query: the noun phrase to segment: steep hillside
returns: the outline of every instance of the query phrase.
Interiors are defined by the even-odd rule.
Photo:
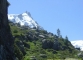
[[[14,48],[15,54],[19,60],[23,60],[21,59],[25,60],[36,59],[42,60],[40,59],[46,59],[44,60],[49,59],[56,58],[56,59],[60,58],[73,57],[77,58],[77,54],[79,51],[75,49],[71,43],[68,39],[68,37],[64,38],[60,36],[56,35],[52,34],[54,33],[48,32],[45,30],[44,29],[42,30],[36,29],[38,28],[23,27],[18,24],[10,23],[10,25],[13,37],[15,38]]]

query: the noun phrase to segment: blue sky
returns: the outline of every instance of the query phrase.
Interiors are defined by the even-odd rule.
[[[26,11],[30,12],[34,20],[38,22],[39,25],[43,27],[43,28],[49,32],[51,32],[55,34],[56,34],[57,29],[59,28],[61,32],[61,35],[64,37],[67,35],[70,41],[73,40],[83,40],[83,0],[7,0],[9,1],[11,5],[10,5],[8,13],[11,14],[20,14]]]

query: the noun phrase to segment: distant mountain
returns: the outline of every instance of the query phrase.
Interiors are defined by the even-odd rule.
[[[82,52],[83,50],[83,40],[74,40],[76,41],[71,41],[72,44],[75,48],[79,48],[79,46]]]
[[[40,27],[36,21],[32,18],[30,13],[26,11],[27,12],[25,12],[21,14],[8,14],[8,18],[10,22],[17,23],[18,23],[22,26],[28,26],[32,28],[35,27],[37,28]]]
[[[29,60],[33,58],[33,57],[27,57],[30,56],[35,56],[36,59],[39,60],[40,60],[40,58],[45,58],[47,58],[45,59],[44,60],[46,60],[48,57],[48,59],[53,59],[53,56],[57,56],[54,58],[58,58],[56,57],[63,59],[61,58],[72,57],[76,57],[76,55],[78,52],[71,43],[68,39],[62,37],[58,37],[57,35],[50,32],[46,32],[48,31],[41,28],[43,27],[39,26],[39,24],[34,20],[32,19],[34,18],[32,18],[30,13],[28,12],[24,12],[26,13],[18,14],[10,14],[8,15],[9,23],[11,30],[13,36],[15,40],[14,41],[14,52],[16,57],[20,60],[23,58],[23,60]],[[29,27],[28,26],[32,28],[27,28],[25,27]],[[35,27],[37,28],[34,28]],[[42,60],[43,60],[43,59],[41,59]]]

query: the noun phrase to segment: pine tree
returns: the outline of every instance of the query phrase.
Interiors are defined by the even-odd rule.
[[[59,38],[60,36],[60,31],[61,30],[57,29],[57,34]]]
[[[65,38],[65,43],[67,47],[69,44],[68,45],[69,41],[67,35]]]
[[[68,37],[66,35],[65,40],[68,40]]]

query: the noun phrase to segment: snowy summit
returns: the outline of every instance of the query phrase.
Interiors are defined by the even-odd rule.
[[[78,48],[78,46],[81,50],[82,52],[83,50],[83,40],[74,40],[76,41],[71,41],[72,45],[76,48]]]
[[[30,13],[26,11],[25,13],[19,14],[8,14],[8,17],[9,21],[10,21],[14,23],[18,23],[22,26],[28,26],[32,28],[35,27],[37,28],[39,26],[37,22],[34,20],[32,19],[34,18],[32,18]]]

